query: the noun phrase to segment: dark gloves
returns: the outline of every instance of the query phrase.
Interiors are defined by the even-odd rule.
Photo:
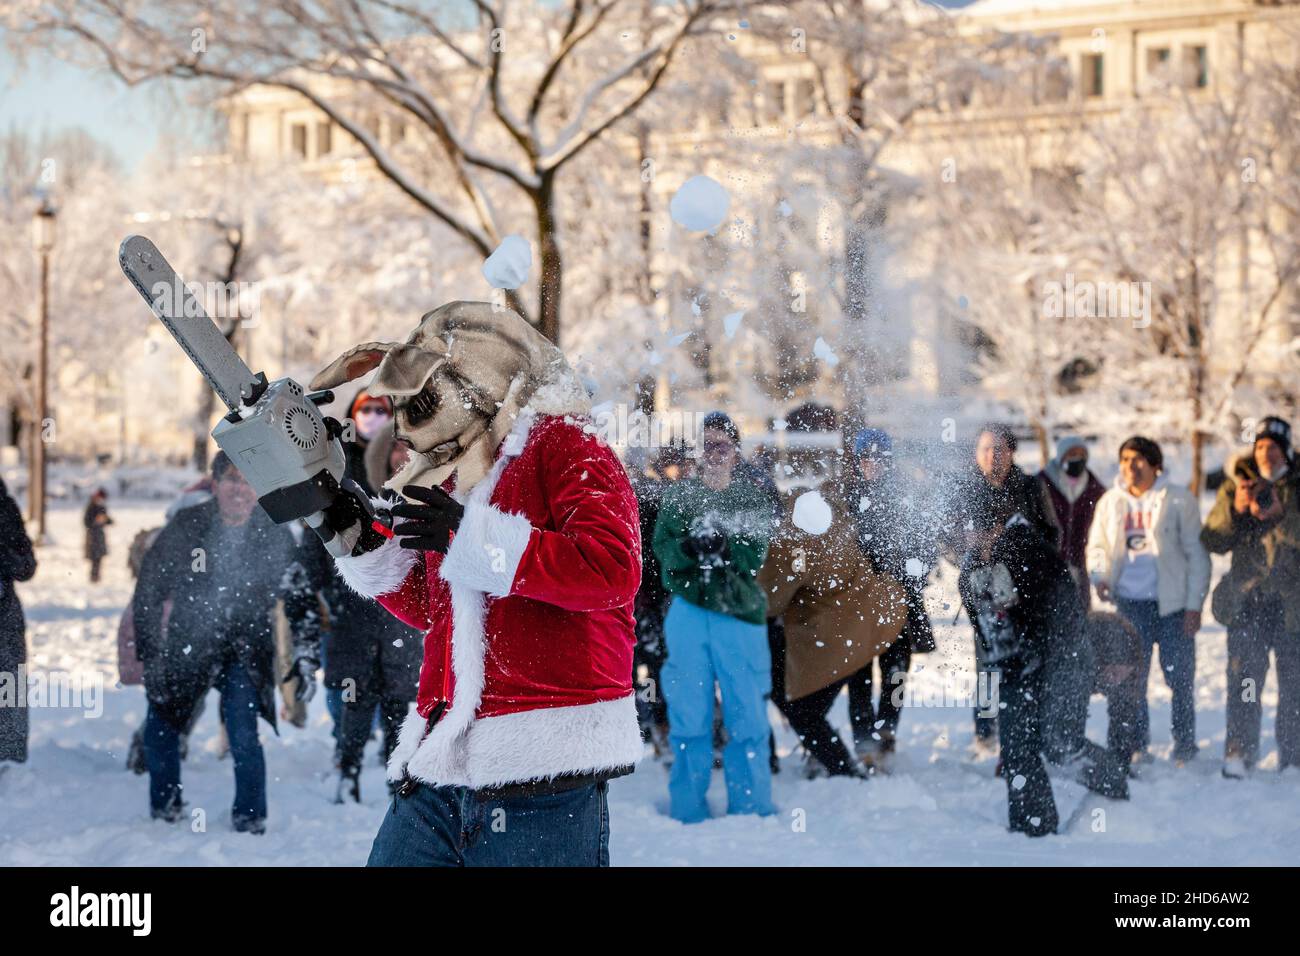
[[[375,550],[387,540],[388,536],[376,529],[375,524],[385,525],[388,519],[387,513],[375,511],[364,491],[351,479],[346,478],[340,483],[341,491],[321,513],[308,519],[308,523],[325,543],[328,551],[336,557],[349,554],[354,557]]]
[[[393,517],[411,519],[395,526],[393,530],[401,547],[425,551],[434,551],[445,554],[449,548],[451,535],[458,527],[464,514],[464,507],[440,488],[424,488],[408,484],[403,489],[403,494],[423,504],[401,503],[392,509]]]
[[[294,680],[299,680],[294,692],[295,701],[304,703],[308,702],[314,697],[316,690],[316,672],[320,665],[318,660],[308,655],[296,657],[282,683],[289,683]]]
[[[683,551],[689,556],[705,564],[716,564],[726,560],[729,555],[729,548],[726,536],[717,529],[708,528],[692,532],[682,543]]]

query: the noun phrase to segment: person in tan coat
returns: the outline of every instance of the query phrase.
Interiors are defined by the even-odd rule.
[[[769,618],[780,618],[784,631],[784,654],[773,660],[772,700],[793,726],[805,748],[833,775],[863,776],[864,771],[827,720],[828,711],[844,685],[897,639],[907,618],[906,594],[894,579],[877,571],[857,542],[853,524],[840,499],[828,490],[825,497],[817,490],[785,497],[782,519],[758,578],[767,596]]]

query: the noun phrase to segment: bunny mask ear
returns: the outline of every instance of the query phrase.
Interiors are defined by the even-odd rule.
[[[392,349],[397,347],[396,343],[371,342],[356,346],[346,352],[315,376],[308,385],[310,389],[315,390],[331,388],[356,379],[375,369]]]
[[[439,340],[434,340],[432,349],[410,344],[394,345],[379,366],[379,370],[368,390],[370,394],[398,399],[417,394],[423,389],[436,368],[446,362],[446,346]]]

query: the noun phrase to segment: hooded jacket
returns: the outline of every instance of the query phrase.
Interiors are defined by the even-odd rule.
[[[1148,493],[1154,497],[1154,516],[1149,538],[1157,569],[1157,600],[1161,616],[1188,611],[1200,611],[1208,594],[1211,575],[1211,560],[1200,540],[1201,524],[1198,502],[1187,488],[1171,485],[1162,473]],[[1124,565],[1126,542],[1124,522],[1130,495],[1117,476],[1114,487],[1106,491],[1098,502],[1086,549],[1088,575],[1094,585],[1105,584],[1114,592]]]

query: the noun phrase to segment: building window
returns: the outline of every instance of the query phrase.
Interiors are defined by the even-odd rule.
[[[332,150],[332,124],[328,122],[321,122],[317,124],[317,139],[316,144],[317,148],[316,152],[318,156],[324,156],[329,154]]]
[[[1208,51],[1206,45],[1198,45],[1183,48],[1184,71],[1185,81],[1188,85],[1202,89],[1208,87]]]
[[[763,113],[765,120],[769,123],[779,123],[785,118],[785,84],[780,81],[768,81],[763,88]]]
[[[1146,68],[1148,76],[1158,73],[1161,69],[1167,65],[1170,57],[1170,49],[1167,47],[1153,47],[1146,50]]]
[[[1082,59],[1082,89],[1085,97],[1101,97],[1104,93],[1104,54],[1085,54]]]
[[[303,123],[296,123],[291,125],[291,147],[293,154],[300,158],[306,159],[307,155],[307,126]]]
[[[796,120],[816,114],[816,101],[814,80],[810,79],[797,79],[794,84],[794,116]]]

